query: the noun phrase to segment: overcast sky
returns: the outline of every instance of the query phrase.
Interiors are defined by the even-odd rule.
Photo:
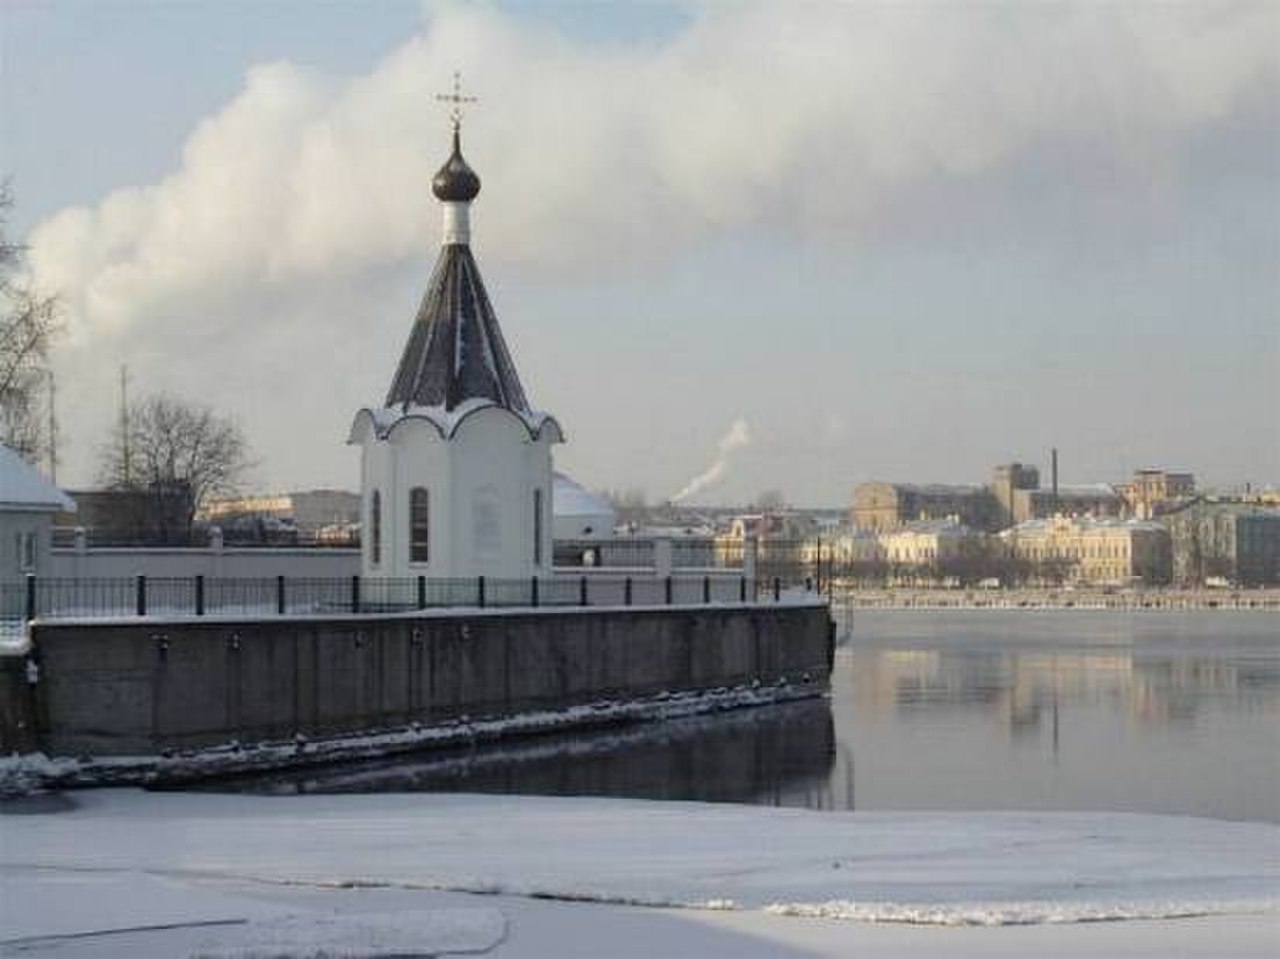
[[[128,363],[134,391],[165,390],[208,403],[240,420],[260,460],[252,479],[260,488],[356,487],[357,453],[343,443],[354,412],[384,397],[439,245],[440,215],[429,180],[448,152],[448,113],[435,100],[457,68],[480,101],[464,122],[464,152],[484,183],[473,211],[473,245],[529,398],[566,427],[556,464],[592,488],[640,487],[659,500],[710,474],[693,500],[735,503],[774,487],[798,504],[844,504],[859,480],[982,481],[997,461],[1047,462],[1058,446],[1064,482],[1118,481],[1142,465],[1187,469],[1211,485],[1280,482],[1280,6],[1272,2],[1159,4],[442,4],[338,2],[9,2],[1,7],[0,166],[11,178],[37,281],[63,298],[67,329],[56,350],[64,486],[92,483],[97,450],[115,415],[119,364]]]

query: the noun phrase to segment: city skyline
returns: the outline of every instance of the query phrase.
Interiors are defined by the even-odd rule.
[[[772,487],[799,505],[846,504],[855,484],[870,480],[983,481],[991,464],[1015,459],[1046,466],[1050,446],[1061,450],[1063,482],[1122,481],[1141,466],[1189,470],[1205,487],[1275,483],[1280,475],[1280,81],[1274,38],[1280,17],[1273,6],[957,7],[639,5],[614,8],[389,4],[365,8],[286,3],[263,7],[19,4],[4,11],[4,170],[13,177],[15,233],[26,234],[37,277],[65,298],[68,330],[53,352],[65,446],[58,478],[67,486],[90,485],[98,445],[114,421],[119,365],[128,363],[137,391],[167,390],[236,415],[262,464],[250,485],[263,488],[356,487],[356,453],[342,444],[352,412],[384,395],[440,241],[429,177],[448,152],[448,114],[435,100],[457,68],[480,98],[466,125],[467,156],[485,183],[475,211],[475,249],[528,394],[566,427],[556,466],[592,488],[642,488],[657,502],[708,476],[707,503],[743,502]]]

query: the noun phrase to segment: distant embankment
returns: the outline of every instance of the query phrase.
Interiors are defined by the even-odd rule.
[[[1108,590],[1103,588],[970,590],[958,589],[921,589],[900,588],[840,591],[833,599],[837,605],[855,608],[899,609],[1011,609],[1146,610],[1188,611],[1195,610],[1247,610],[1280,612],[1280,589],[1231,590],[1227,589],[1197,590],[1158,589],[1146,590]]]
[[[731,605],[671,609],[662,607],[431,611],[416,613],[225,619],[194,618],[35,622],[32,636],[40,676],[26,717],[18,697],[28,692],[19,669],[0,689],[5,742],[65,757],[148,756],[139,762],[107,762],[141,779],[182,754],[215,753],[218,769],[284,765],[417,747],[434,742],[470,740],[820,695],[828,687],[834,639],[827,605],[813,601],[769,606]]]

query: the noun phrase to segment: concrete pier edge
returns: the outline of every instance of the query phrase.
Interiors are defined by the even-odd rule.
[[[47,781],[67,785],[170,782],[258,769],[280,768],[705,713],[822,695],[829,687],[835,630],[827,605],[813,601],[763,605],[717,605],[693,608],[640,607],[557,610],[460,610],[444,613],[317,617],[134,620],[34,623],[28,664],[36,683],[20,683],[17,670],[3,689],[4,752],[49,758],[29,764]]]

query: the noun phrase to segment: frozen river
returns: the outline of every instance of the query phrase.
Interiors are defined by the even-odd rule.
[[[651,726],[544,739],[507,747],[361,764],[219,784],[217,788],[277,792],[455,791],[709,800],[857,810],[1101,810],[1184,814],[1229,819],[1280,820],[1280,617],[1269,613],[1134,613],[1043,611],[858,612],[852,636],[838,651],[830,699]]]
[[[1270,958],[1280,949],[1278,710],[1280,678],[1276,616],[1268,614],[896,613],[859,614],[855,638],[839,650],[831,698],[656,725],[219,785],[245,792],[364,793],[283,797],[90,790],[0,804],[0,954],[77,957],[487,955],[498,957],[769,959],[875,954],[901,959],[935,955],[1088,957],[1102,955]],[[738,805],[477,794],[481,792],[730,800]]]

